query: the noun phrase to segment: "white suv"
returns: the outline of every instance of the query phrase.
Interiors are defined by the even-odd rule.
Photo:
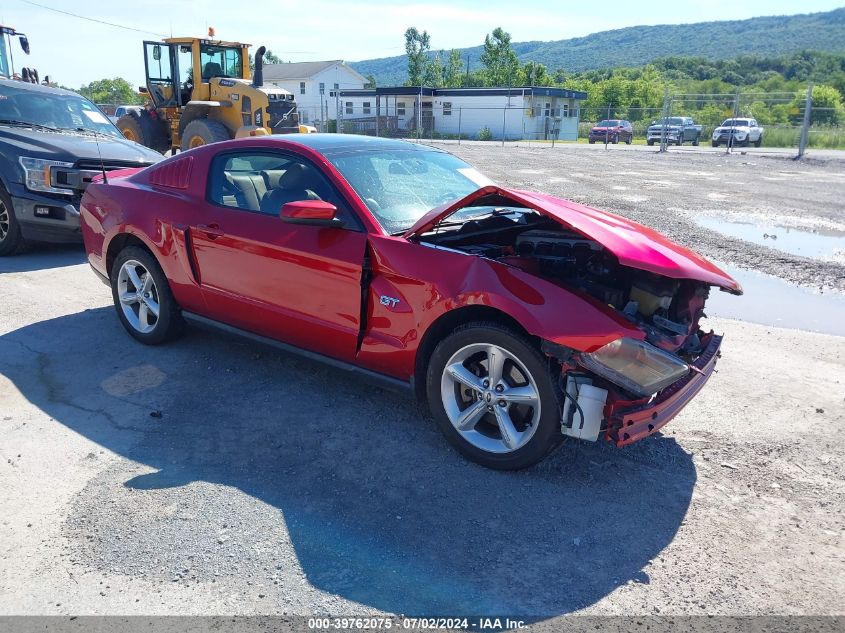
[[[763,128],[758,126],[757,121],[751,118],[737,118],[733,119],[727,119],[718,127],[713,132],[711,143],[713,147],[717,147],[721,144],[729,145],[733,146],[738,145],[748,146],[752,143],[757,147],[762,146],[763,134]]]

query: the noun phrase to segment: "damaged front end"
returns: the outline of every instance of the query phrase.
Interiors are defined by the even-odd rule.
[[[722,338],[698,327],[712,285],[738,295],[743,291],[733,279],[706,260],[648,228],[610,214],[546,196],[488,187],[422,220],[405,235],[421,243],[475,255],[519,269],[573,293],[598,310],[636,328],[620,329],[619,337],[594,348],[576,349],[545,340],[542,350],[561,364],[561,388],[566,398],[561,417],[561,433],[594,442],[601,434],[621,447],[659,430],[697,394],[714,370]]]

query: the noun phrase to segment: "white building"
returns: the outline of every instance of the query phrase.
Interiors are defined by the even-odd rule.
[[[383,135],[412,136],[418,133],[422,136],[434,135],[473,138],[489,135],[493,139],[544,139],[577,140],[581,102],[587,98],[587,93],[559,88],[526,86],[506,88],[461,88],[383,87],[372,89],[339,90],[337,96],[342,131]]]
[[[341,90],[358,90],[363,89],[367,81],[364,77],[340,60],[297,62],[264,65],[264,81],[289,91],[294,94],[302,123],[313,125],[327,120],[336,119],[337,92]]]

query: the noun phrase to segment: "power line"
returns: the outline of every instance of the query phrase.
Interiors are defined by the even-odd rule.
[[[165,37],[165,34],[148,31],[110,22],[81,15],[58,9],[34,2],[30,0],[20,0],[20,1],[33,6],[65,15],[113,27],[161,37]]]

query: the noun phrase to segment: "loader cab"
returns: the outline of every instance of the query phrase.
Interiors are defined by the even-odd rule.
[[[207,101],[210,97],[210,83],[214,78],[250,79],[248,44],[235,43],[187,38],[169,38],[162,42],[144,41],[146,85],[151,100],[156,108],[180,108],[192,100]]]

